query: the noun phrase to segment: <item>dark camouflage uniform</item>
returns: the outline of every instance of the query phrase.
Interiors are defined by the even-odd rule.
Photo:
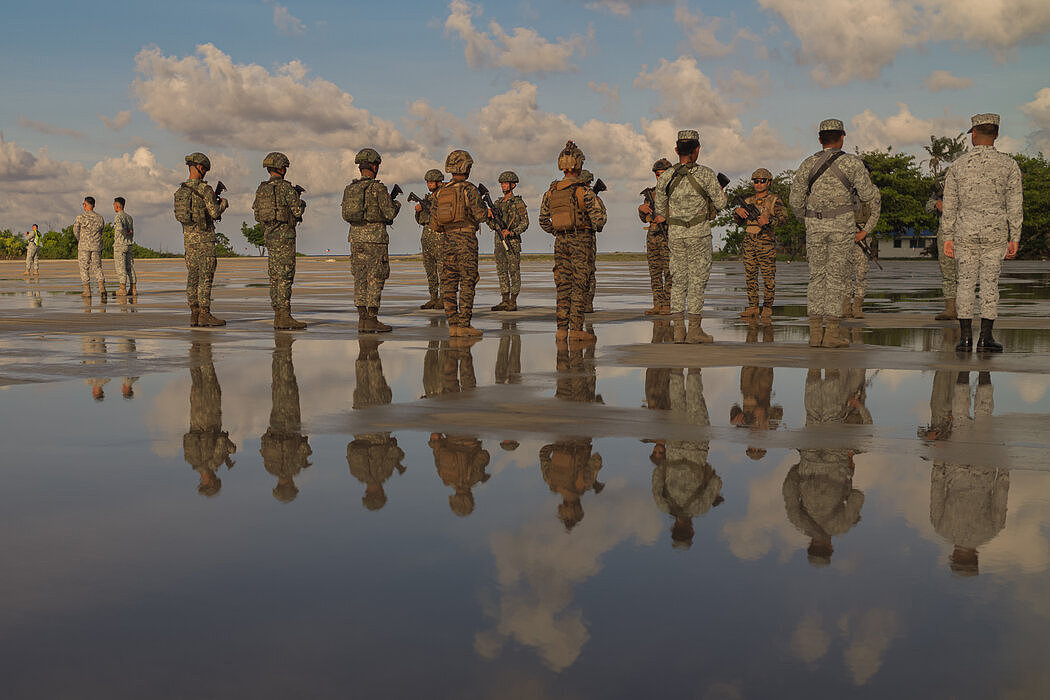
[[[520,260],[522,244],[522,235],[529,226],[529,219],[526,204],[520,196],[511,194],[493,201],[496,211],[512,235],[505,240],[508,247],[504,248],[501,232],[492,218],[487,220],[488,225],[494,232],[494,254],[501,292],[503,294],[517,295],[520,291]]]
[[[596,292],[596,266],[597,244],[597,237],[595,236],[592,241],[592,250],[590,256],[591,261],[588,279],[587,295],[585,301],[585,309],[588,313],[593,310],[593,302]],[[607,222],[607,210],[605,204],[599,195],[595,194],[595,200],[604,218]],[[600,232],[600,228],[596,228],[596,233]]]
[[[468,326],[472,317],[475,288],[479,278],[478,269],[478,245],[477,234],[480,223],[487,220],[487,210],[481,200],[481,196],[475,185],[466,181],[453,180],[442,187],[462,187],[466,205],[466,221],[442,227],[435,225],[435,229],[443,236],[443,260],[441,278],[443,301],[448,324],[452,326]]]
[[[236,452],[236,445],[230,440],[228,431],[222,430],[221,390],[213,364],[210,343],[193,343],[190,350],[191,376],[189,429],[183,439],[185,461],[202,476],[202,486],[209,480],[215,479],[217,470],[224,464],[232,466],[230,455]]]
[[[401,474],[407,470],[400,462],[406,455],[389,432],[356,434],[347,447],[347,462],[351,474],[367,486],[362,501],[367,509],[376,510],[383,506],[387,499],[383,486],[396,469]],[[372,406],[389,404],[392,399],[392,392],[385,378],[378,349],[380,341],[370,338],[360,338],[359,342],[359,354],[355,364],[356,382],[353,394],[353,409],[358,410]]]
[[[391,198],[385,185],[370,174],[363,174],[345,187],[341,206],[343,219],[349,223],[359,189],[364,188],[364,224],[350,224],[348,239],[350,243],[351,271],[354,278],[354,303],[356,307],[380,308],[381,294],[386,280],[389,276],[388,237],[386,226],[392,224],[402,204]]]
[[[267,471],[278,478],[278,483],[273,492],[274,497],[282,501],[291,501],[298,492],[293,478],[310,465],[308,458],[312,453],[307,436],[302,433],[300,401],[299,392],[292,359],[292,339],[288,334],[278,333],[276,337],[272,360],[272,383],[271,388],[272,400],[269,427],[261,439],[260,453]]]
[[[770,219],[770,223],[762,227],[755,222],[750,222],[733,214],[739,224],[746,227],[745,231],[743,257],[748,303],[748,307],[757,307],[759,302],[758,276],[761,271],[764,285],[763,306],[770,307],[774,304],[775,292],[776,254],[775,226],[785,223],[787,219],[787,211],[782,201],[774,194],[767,192],[761,195],[753,194],[745,199],[747,203],[752,204]]]
[[[517,329],[516,324],[506,322],[501,325],[504,332],[500,337],[495,368],[495,380],[497,384],[517,384],[521,382],[521,336]]]
[[[429,293],[432,299],[437,299],[440,294],[440,273],[442,262],[442,238],[430,225],[430,214],[429,209],[433,204],[433,193],[428,193],[424,198],[424,205],[415,215],[416,222],[423,227],[421,237],[421,251],[428,284]]]
[[[553,271],[557,294],[557,325],[559,329],[582,330],[591,269],[594,264],[594,243],[595,231],[605,226],[606,218],[592,190],[580,184],[583,198],[583,211],[578,213],[585,223],[583,227],[569,232],[555,232],[552,226],[549,203],[550,189],[543,195],[538,222],[543,230],[555,236],[554,254],[555,260]],[[566,176],[563,180],[552,183],[551,188],[579,182],[575,176]]]
[[[212,187],[203,180],[191,179],[183,183],[195,192],[194,196],[199,198],[205,212],[205,221],[183,225],[185,252],[185,260],[188,272],[187,279],[187,300],[189,305],[210,308],[213,279],[217,264],[216,253],[216,240],[214,220],[220,217],[227,208],[228,204],[225,200],[217,201]]]
[[[668,228],[666,222],[655,224],[649,222],[654,214],[645,214],[639,211],[639,216],[642,222],[649,224],[646,236],[646,251],[654,303],[654,307],[669,307],[671,282],[670,271],[670,256],[668,240]],[[643,190],[643,195],[649,201],[654,201],[655,186]]]
[[[296,265],[296,222],[301,221],[305,208],[299,193],[289,182],[279,175],[273,174],[270,179],[260,184],[256,194],[256,203],[252,205],[258,222],[259,218],[258,205],[263,188],[276,188],[273,196],[277,206],[277,216],[280,220],[262,224],[264,239],[268,252],[268,270],[271,304],[274,310],[289,310]]]
[[[483,447],[481,441],[473,436],[443,435],[435,433],[431,437],[428,444],[432,448],[437,471],[444,484],[454,489],[454,493],[449,496],[450,507],[455,514],[461,516],[469,515],[474,510],[474,496],[472,490],[478,484],[487,482],[491,476],[485,470],[490,460],[490,455]]]

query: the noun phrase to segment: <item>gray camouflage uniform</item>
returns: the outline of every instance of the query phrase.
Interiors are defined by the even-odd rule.
[[[946,174],[941,227],[945,241],[955,241],[955,259],[957,264],[958,286],[956,294],[958,319],[969,319],[975,317],[976,287],[980,281],[980,318],[996,319],[999,296],[999,278],[1008,242],[1019,242],[1023,218],[1021,173],[1018,165],[1011,156],[998,152],[994,146],[976,146],[952,163]]]
[[[137,278],[134,267],[133,246],[134,227],[132,217],[123,210],[115,214],[113,221],[114,239],[113,251],[114,255],[114,263],[118,282],[123,285],[137,284]]]
[[[97,281],[100,291],[104,290],[105,280],[101,260],[102,234],[105,223],[104,219],[99,214],[93,211],[82,211],[76,218],[73,224],[73,233],[78,242],[78,264],[81,282],[85,286],[90,286],[90,278],[94,277]]]
[[[353,210],[355,189],[364,188],[364,223],[350,225],[348,239],[350,243],[351,271],[354,278],[354,302],[356,307],[379,308],[382,291],[389,274],[388,242],[389,238],[386,226],[392,224],[402,204],[391,198],[385,185],[370,174],[364,174],[346,186],[342,201],[342,217],[349,223]]]
[[[27,243],[25,269],[27,273],[39,274],[39,254],[41,234],[37,231],[31,231],[26,234]]]
[[[945,299],[955,299],[957,292],[957,277],[956,260],[947,256],[943,253],[945,240],[944,235],[942,213],[937,211],[936,204],[939,201],[943,202],[943,192],[934,191],[931,195],[925,206],[927,212],[936,214],[938,218],[938,230],[937,235],[938,257],[939,266],[942,278],[942,291]]]
[[[863,249],[856,242],[851,248],[847,261],[846,274],[846,298],[863,300],[866,294],[867,286],[867,278],[870,267],[870,261]],[[855,226],[864,226],[869,220],[867,207],[862,207],[863,211],[855,217]],[[870,235],[864,239],[874,254],[877,254],[877,248],[874,244],[874,236]],[[881,211],[881,195],[876,187],[873,205]]]

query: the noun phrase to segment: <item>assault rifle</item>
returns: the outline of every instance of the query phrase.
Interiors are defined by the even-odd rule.
[[[390,196],[392,200],[394,199],[404,192],[399,184],[395,184],[390,192]]]
[[[221,204],[221,195],[227,188],[223,181],[219,180],[214,190],[215,202],[217,206]],[[213,220],[217,222],[221,220],[221,214]]]
[[[595,182],[591,190],[596,194],[598,194],[608,189],[605,183],[599,178]]]
[[[741,195],[737,195],[733,200],[734,208],[743,208],[747,213],[746,221],[753,220],[757,222],[761,215],[761,211],[754,204],[746,202],[745,198]]]
[[[723,173],[719,172],[717,175],[717,180],[721,188],[724,189],[731,182],[730,178]]]
[[[408,202],[414,202],[419,204],[424,215],[429,215],[430,209],[430,203],[425,198],[421,198],[413,192],[411,192],[408,197]]]
[[[656,214],[655,211],[655,203],[653,194],[651,190],[647,188],[641,191],[639,195],[643,197],[643,203],[649,206],[651,212],[647,217],[646,221],[649,225],[643,228],[647,231],[651,231],[654,225],[658,227],[664,226],[664,224],[653,224],[652,221]]]
[[[477,189],[481,195],[482,202],[488,209],[491,213],[491,217],[493,221],[497,226],[501,241],[505,251],[509,251],[509,247],[506,240],[501,233],[508,228],[503,221],[498,210],[492,200],[488,188],[483,184],[479,184]]]
[[[870,261],[874,262],[880,271],[884,270],[877,258],[865,240],[855,241],[857,246],[858,245]]]

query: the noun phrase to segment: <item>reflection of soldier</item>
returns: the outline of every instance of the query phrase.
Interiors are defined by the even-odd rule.
[[[136,353],[137,349],[135,340],[131,338],[125,338],[117,341],[117,349],[124,357],[125,364],[130,364],[132,360],[136,359]],[[124,375],[122,379],[121,393],[124,398],[129,400],[134,398],[134,394],[133,385],[139,380],[139,376],[130,376]]]
[[[676,548],[687,548],[691,546],[694,531],[692,519],[705,514],[724,500],[720,494],[722,481],[708,462],[709,440],[671,440],[666,443],[664,460],[654,453],[653,460],[656,465],[652,477],[653,497],[659,509],[675,518],[671,531],[672,545]],[[701,369],[693,368],[685,376],[682,369],[673,371],[670,377],[670,389],[671,409],[690,423],[702,427],[710,426],[709,415],[703,393]]]
[[[82,351],[84,358],[80,363],[86,366],[100,366],[107,363],[105,357],[107,350],[104,337],[84,336],[82,340]],[[103,387],[111,379],[99,377],[92,377],[85,379],[85,384],[91,387],[92,396],[97,401],[103,401],[105,397]]]
[[[800,462],[789,471],[783,486],[786,514],[795,527],[812,539],[807,551],[809,562],[815,566],[829,565],[833,551],[832,536],[846,534],[859,520],[865,496],[851,485],[854,469],[851,450],[836,448],[800,449]],[[844,422],[849,401],[846,378],[837,370],[826,370],[823,380],[819,369],[811,369],[807,376],[805,388],[806,427]]]
[[[602,467],[602,458],[598,453],[591,454],[592,447],[590,438],[566,438],[542,447],[539,454],[542,474],[551,491],[561,495],[562,501],[557,510],[557,516],[569,531],[585,517],[581,498],[590,489],[599,494],[605,485],[597,480],[598,473]]]
[[[481,441],[473,436],[447,435],[432,433],[428,444],[432,448],[438,474],[445,485],[454,488],[454,493],[449,496],[449,506],[457,516],[466,516],[473,512],[475,502],[472,490],[477,484],[487,482],[491,475],[484,471],[490,460],[489,453],[483,449]]]
[[[601,395],[596,394],[596,372],[593,354],[587,354],[583,348],[574,346],[571,350],[565,343],[558,343],[556,359],[557,376],[555,397],[569,401],[602,403]]]
[[[278,482],[273,491],[274,498],[281,502],[289,502],[295,499],[299,491],[294,482],[294,477],[311,463],[307,460],[312,452],[307,437],[302,432],[299,392],[292,360],[292,339],[289,335],[282,333],[275,336],[275,347],[272,358],[272,403],[269,428],[262,437],[260,450],[266,470],[277,478]]]
[[[362,501],[368,510],[379,510],[388,500],[382,485],[393,475],[395,469],[401,474],[407,470],[400,462],[406,455],[388,431],[363,434],[356,434],[347,447],[347,461],[351,474],[367,486]],[[393,395],[383,373],[378,347],[380,340],[359,337],[359,355],[355,363],[356,381],[353,398],[353,409],[362,409],[370,406],[390,404]]]
[[[200,476],[198,493],[204,496],[215,496],[223,485],[215,472],[225,463],[228,469],[235,465],[230,455],[236,452],[237,447],[230,439],[227,431],[222,430],[221,391],[212,359],[211,343],[193,342],[190,352],[190,371],[191,377],[189,431],[183,437],[184,458]]]
[[[730,411],[730,421],[734,426],[748,427],[754,430],[775,430],[783,416],[783,406],[771,405],[772,388],[774,373],[774,368],[750,366],[741,366],[740,385],[742,399],[740,404],[734,404]],[[758,343],[759,326],[755,320],[750,320],[746,343]],[[766,452],[765,448],[748,447],[745,452],[751,459],[758,460],[765,456]],[[772,326],[767,324],[762,326],[762,342],[773,342]]]
[[[495,379],[497,384],[516,384],[521,382],[521,335],[517,331],[517,324],[504,322],[502,326],[503,333],[500,338],[495,368]]]

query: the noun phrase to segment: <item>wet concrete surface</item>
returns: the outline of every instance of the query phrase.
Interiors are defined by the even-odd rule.
[[[1050,276],[1044,263],[1008,263],[997,335],[1008,351],[999,356],[956,356],[954,324],[936,321],[936,264],[890,261],[871,273],[868,318],[850,322],[855,344],[834,352],[805,346],[805,264],[779,266],[778,311],[771,326],[750,326],[737,318],[744,287],[739,264],[715,264],[704,321],[717,343],[698,347],[666,343],[667,322],[641,316],[650,303],[645,263],[602,263],[592,348],[555,345],[550,262],[526,263],[518,313],[487,312],[498,297],[491,261],[483,264],[475,323],[486,335],[476,343],[448,338],[442,313],[419,311],[426,285],[418,261],[394,261],[380,317],[397,328],[390,334],[358,337],[347,263],[305,258],[299,265],[292,311],[312,326],[302,333],[272,331],[263,260],[220,260],[213,311],[231,323],[220,329],[189,329],[179,260],[141,261],[138,300],[82,303],[74,262],[44,262],[39,284],[20,278],[21,264],[0,262],[0,395],[9,495],[0,540],[12,564],[1,583],[0,642],[10,697],[409,697],[635,697],[666,693],[694,697],[1039,697],[1050,681],[1042,656],[1050,641],[1050,359]]]

